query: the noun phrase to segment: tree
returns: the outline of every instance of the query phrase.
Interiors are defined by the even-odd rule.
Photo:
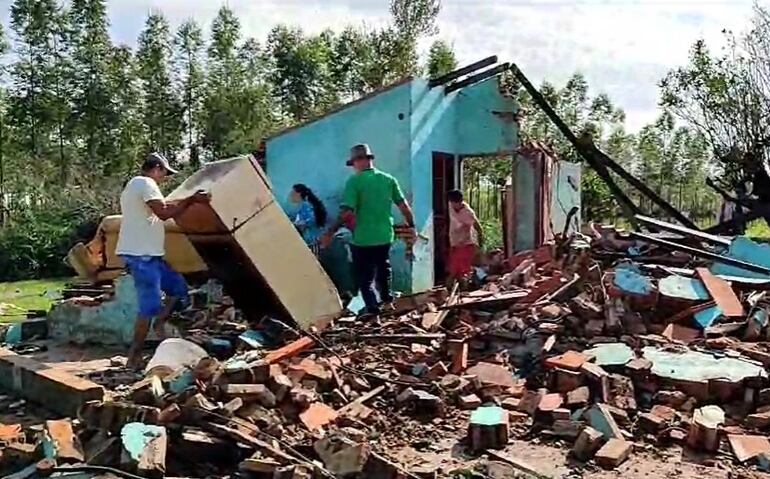
[[[187,142],[189,149],[189,156],[191,164],[196,167],[200,166],[199,150],[202,109],[202,91],[204,84],[204,73],[202,61],[203,45],[203,34],[199,25],[193,20],[189,20],[182,24],[176,35],[175,43],[177,52],[176,59],[176,80],[184,93],[182,101],[186,123]]]
[[[139,37],[137,57],[138,65],[138,75],[141,81],[143,122],[147,133],[145,146],[147,150],[156,150],[175,159],[179,147],[183,125],[183,115],[182,104],[174,88],[169,66],[172,53],[172,42],[169,24],[166,18],[160,13],[151,13],[146,20],[145,28]]]
[[[54,0],[15,0],[11,7],[11,25],[16,37],[15,53],[17,57],[12,69],[11,113],[13,120],[26,140],[26,151],[34,158],[39,158],[48,144],[47,138],[55,123],[56,113],[51,107],[55,102],[54,88],[55,78],[54,39],[59,34],[57,17],[59,10]]]
[[[291,117],[298,121],[309,119],[327,110],[338,102],[338,97],[334,89],[334,78],[330,65],[334,55],[333,34],[327,31],[316,36],[306,37],[301,29],[278,26],[271,31],[268,37],[268,48],[272,62],[271,82],[275,85],[277,95]]]
[[[401,34],[413,40],[419,39],[420,37],[432,35],[438,32],[436,21],[441,9],[441,0],[392,0],[390,6],[390,12],[395,26]]]
[[[440,40],[433,43],[430,50],[427,69],[429,77],[435,78],[450,72],[457,68],[457,61],[452,47],[446,42]]]
[[[232,11],[223,6],[212,25],[212,42],[208,50],[208,73],[207,90],[204,102],[205,117],[204,128],[204,142],[214,158],[254,151],[263,137],[281,124],[272,96],[272,89],[267,81],[269,75],[267,55],[256,40],[249,39],[240,45],[240,24]]]
[[[719,56],[710,51],[703,40],[696,41],[691,50],[689,64],[671,71],[661,82],[662,104],[698,131],[708,142],[721,167],[724,186],[732,189],[744,174],[744,168],[765,158],[770,144],[770,42],[770,12],[757,3],[751,29],[738,37],[726,32],[728,42],[725,50]]]
[[[114,87],[116,94],[114,99],[116,111],[120,112],[114,127],[116,134],[116,154],[105,163],[105,171],[120,178],[128,176],[136,165],[134,163],[147,144],[145,127],[143,123],[143,112],[141,108],[141,81],[137,80],[138,75],[138,68],[136,60],[130,49],[125,46],[113,47],[109,57],[109,61],[107,73],[110,84]]]
[[[119,120],[119,113],[116,109],[116,97],[115,85],[111,84],[108,70],[112,52],[112,43],[108,33],[108,22],[104,0],[73,0],[70,13],[70,20],[72,27],[71,43],[73,47],[72,58],[72,78],[70,84],[73,100],[72,119],[74,132],[82,141],[81,157],[88,160],[89,166],[102,165],[115,155],[117,148],[115,142],[117,131],[115,127]]]

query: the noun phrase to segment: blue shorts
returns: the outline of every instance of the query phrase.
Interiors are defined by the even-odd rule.
[[[179,299],[179,306],[185,307],[189,301],[188,290],[185,280],[178,272],[174,271],[162,257],[150,256],[137,256],[121,255],[134,281],[135,287],[137,293],[140,315],[149,318],[158,316],[162,309],[162,293]]]

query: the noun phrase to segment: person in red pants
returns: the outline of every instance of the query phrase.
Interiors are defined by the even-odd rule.
[[[448,274],[450,282],[461,281],[469,277],[473,270],[473,263],[479,247],[483,242],[483,231],[474,211],[464,200],[462,191],[453,190],[448,193],[449,207],[449,234],[450,246],[448,262]]]

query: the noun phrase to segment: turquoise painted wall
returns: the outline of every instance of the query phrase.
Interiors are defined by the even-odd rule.
[[[345,182],[354,171],[345,164],[349,156],[350,147],[358,143],[369,143],[376,157],[376,166],[396,177],[409,201],[411,190],[411,172],[409,164],[409,133],[410,89],[409,84],[405,83],[301,127],[267,141],[267,172],[272,184],[274,193],[285,210],[290,210],[288,195],[293,184],[304,183],[314,191],[328,209],[332,222],[337,216]],[[394,272],[394,285],[403,290],[409,288],[410,267],[404,260],[404,245],[397,242],[391,253]],[[403,220],[394,205],[393,212],[397,222]]]
[[[345,181],[352,171],[345,164],[350,146],[357,143],[369,143],[375,153],[377,167],[394,175],[399,181],[414,210],[420,238],[415,246],[415,260],[410,264],[405,258],[403,243],[397,242],[390,254],[394,269],[394,286],[401,291],[418,291],[433,287],[432,156],[433,151],[461,155],[484,155],[513,150],[518,144],[517,127],[511,120],[516,110],[515,102],[499,95],[497,77],[445,96],[443,87],[429,89],[427,80],[419,79],[397,86],[304,126],[267,140],[267,171],[276,195],[284,208],[289,208],[287,199],[292,183],[303,182],[316,192],[332,215],[336,215]],[[402,219],[395,206],[393,212],[397,222]],[[508,112],[501,116],[493,112]]]

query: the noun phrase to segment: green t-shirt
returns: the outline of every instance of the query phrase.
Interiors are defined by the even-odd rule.
[[[375,246],[389,244],[394,241],[393,220],[391,213],[392,205],[397,204],[404,200],[403,194],[396,179],[390,175],[376,169],[369,169],[356,174],[347,180],[343,197],[342,205],[353,210],[356,216],[353,238],[353,244],[357,246]]]

